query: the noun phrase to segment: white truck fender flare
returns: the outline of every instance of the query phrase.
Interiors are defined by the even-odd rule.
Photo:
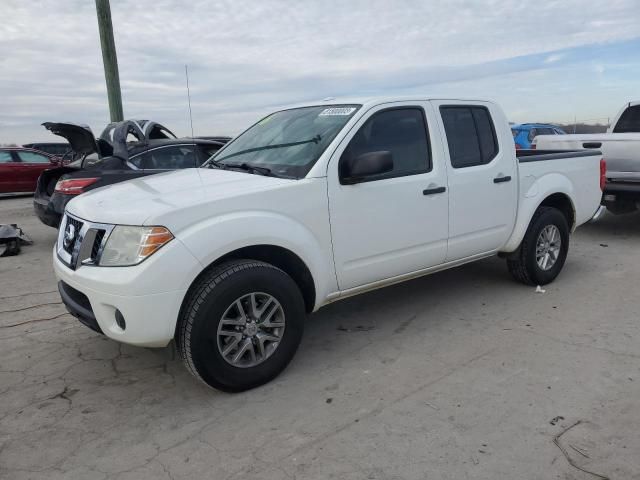
[[[511,236],[506,244],[501,250],[501,252],[512,252],[518,249],[524,237],[528,227],[535,212],[544,201],[552,195],[557,194],[562,194],[569,200],[575,216],[575,206],[572,199],[574,194],[573,186],[566,176],[556,173],[549,173],[531,182],[523,181],[523,186],[527,190],[520,193],[520,203],[518,209],[517,220]],[[570,230],[575,226],[569,225]]]

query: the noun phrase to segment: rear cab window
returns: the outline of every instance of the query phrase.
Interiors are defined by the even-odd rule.
[[[640,132],[640,105],[636,105],[627,108],[620,117],[614,128],[613,133],[636,133]]]
[[[487,164],[491,162],[498,154],[499,148],[494,125],[488,110],[485,106],[469,105],[455,105],[453,106],[441,106],[440,111],[447,139],[451,164],[453,168],[463,168]]]

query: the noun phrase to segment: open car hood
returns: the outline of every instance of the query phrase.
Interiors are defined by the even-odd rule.
[[[96,152],[99,153],[95,136],[88,125],[81,125],[64,122],[46,122],[41,125],[54,134],[65,138],[76,153],[83,156]]]

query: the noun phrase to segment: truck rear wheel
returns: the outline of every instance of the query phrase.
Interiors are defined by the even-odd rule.
[[[208,385],[223,391],[238,392],[253,388],[268,382],[279,374],[288,364],[293,357],[302,338],[305,316],[304,302],[300,291],[295,282],[283,271],[267,263],[251,260],[238,260],[221,264],[205,274],[198,282],[183,307],[176,332],[177,348],[189,371]]]
[[[569,228],[565,216],[558,210],[552,207],[541,207],[535,212],[516,256],[507,260],[508,269],[515,279],[525,284],[532,285],[543,285],[552,282],[558,275],[562,269],[567,256],[569,244]]]

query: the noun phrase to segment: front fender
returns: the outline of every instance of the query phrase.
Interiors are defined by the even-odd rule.
[[[223,256],[241,248],[259,245],[271,245],[287,249],[298,256],[307,266],[312,276],[316,289],[316,309],[320,306],[329,293],[337,290],[335,275],[333,268],[331,247],[320,241],[309,228],[294,219],[274,212],[258,211],[244,211],[225,214],[207,219],[180,232],[177,237],[198,260],[204,269]],[[198,276],[199,272],[192,278],[190,284]]]
[[[563,194],[567,196],[575,213],[574,196],[574,189],[570,180],[564,175],[557,173],[549,173],[538,178],[533,175],[528,175],[522,178],[519,204],[517,217],[513,232],[509,240],[501,250],[501,252],[512,252],[516,250],[522,241],[533,216],[535,212],[545,199],[554,194]]]

